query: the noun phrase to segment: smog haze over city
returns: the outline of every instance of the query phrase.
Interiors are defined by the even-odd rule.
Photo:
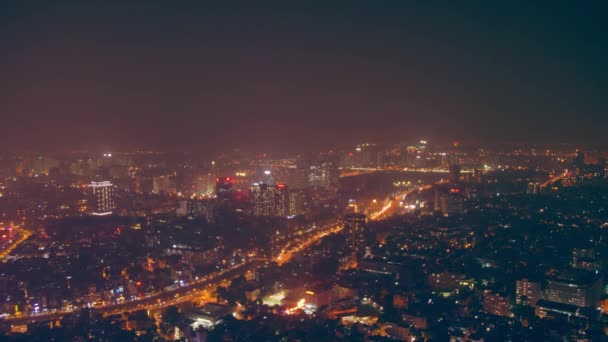
[[[0,340],[19,341],[608,341],[608,152],[606,103],[608,84],[606,5],[598,2],[323,2],[258,2],[128,1],[10,1],[0,4],[0,118]]]
[[[494,142],[560,142],[600,144],[605,136],[606,49],[604,11],[591,6],[499,4],[392,4],[378,5],[362,2],[351,4],[295,4],[210,7],[203,4],[125,1],[113,4],[105,2],[76,2],[59,4],[10,2],[2,5],[1,103],[4,120],[3,145],[12,148],[73,148],[75,144],[87,146],[176,148],[190,150],[245,145],[263,147],[280,145],[297,148],[321,147],[367,139],[397,141],[405,137],[427,136],[447,142],[451,139]]]

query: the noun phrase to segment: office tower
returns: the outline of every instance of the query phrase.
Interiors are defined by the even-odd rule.
[[[289,189],[288,193],[289,203],[289,210],[288,214],[291,216],[299,215],[303,213],[303,207],[304,197],[302,193],[298,191],[292,190],[294,189]]]
[[[233,180],[229,177],[217,177],[216,180],[216,190],[215,190],[217,198],[222,201],[228,201],[232,200],[233,184]]]
[[[524,278],[516,281],[516,294],[515,303],[522,305],[530,306],[534,307],[539,300],[542,299],[542,293],[541,284],[538,282],[533,282],[528,279]]]
[[[358,254],[364,251],[366,246],[366,215],[358,213],[349,213],[344,218],[344,233],[345,231],[347,245],[350,247],[354,254]]]
[[[271,216],[272,208],[274,201],[272,197],[273,193],[272,189],[269,189],[270,185],[262,183],[254,183],[250,188],[250,198],[252,205],[252,214],[258,216]]]
[[[289,213],[289,192],[287,186],[284,184],[270,185],[262,183],[254,183],[250,190],[253,207],[253,214],[257,216],[287,216]]]
[[[92,189],[92,193],[94,198],[94,207],[92,211],[92,215],[100,216],[112,214],[114,207],[113,188],[113,184],[107,180],[102,182],[93,182],[88,186]]]
[[[275,186],[276,192],[276,201],[273,210],[276,216],[288,216],[290,211],[290,202],[289,198],[290,196],[290,192],[286,184],[279,183]]]
[[[325,160],[320,162],[313,164],[309,166],[308,183],[309,181],[310,186],[324,188],[328,190],[334,190],[337,188],[338,176],[339,176],[338,169],[338,162],[331,160]]]
[[[547,286],[545,292],[545,296],[548,301],[572,305],[580,307],[592,307],[599,301],[602,290],[602,279],[593,273],[582,272],[577,274],[563,275],[556,277],[547,280]]]

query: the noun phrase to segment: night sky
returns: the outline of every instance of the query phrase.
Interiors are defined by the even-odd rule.
[[[511,3],[499,7],[493,0],[480,7],[463,7],[452,0],[448,6],[373,7],[374,1],[366,6],[297,7],[292,4],[268,8],[205,8],[185,2],[165,1],[161,4],[87,1],[56,5],[4,1],[0,6],[0,113],[2,120],[0,143],[3,149],[111,146],[115,148],[148,147],[175,149],[220,149],[224,146],[256,146],[316,147],[367,140],[400,141],[424,136],[434,140],[568,142],[605,146],[607,129],[608,51],[606,8],[590,7],[590,2],[570,2],[579,8],[546,3],[547,7],[521,7]]]

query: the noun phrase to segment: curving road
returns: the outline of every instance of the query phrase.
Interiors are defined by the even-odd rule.
[[[103,315],[107,315],[143,309],[155,310],[182,303],[195,300],[208,290],[234,278],[256,269],[269,260],[260,258],[255,258],[221,272],[213,273],[199,280],[173,290],[167,290],[134,300],[119,303],[92,307]],[[302,236],[295,237],[293,241],[287,242],[283,250],[273,261],[280,265],[286,263],[296,254],[311,246],[327,235],[339,232],[343,227],[339,225],[329,225],[310,232]],[[13,325],[18,325],[56,320],[78,311],[84,307],[79,307],[74,309],[48,312],[24,316],[11,316],[2,318],[2,321],[7,322]]]
[[[198,293],[218,284],[223,281],[232,279],[262,265],[264,262],[258,259],[249,261],[231,268],[222,272],[213,273],[205,278],[176,289],[165,291],[131,301],[127,301],[120,303],[93,307],[102,314],[106,315],[143,309],[159,309],[195,299]],[[2,320],[13,325],[17,325],[49,321],[62,318],[66,315],[76,312],[81,308],[76,309],[41,313],[40,314],[17,317],[5,317]]]

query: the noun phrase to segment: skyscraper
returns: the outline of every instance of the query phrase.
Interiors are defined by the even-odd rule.
[[[303,213],[303,194],[296,190],[290,189],[288,190],[289,204],[289,211],[288,215],[292,216],[299,215]]]
[[[364,251],[366,246],[366,238],[365,234],[366,222],[366,215],[358,213],[349,213],[344,218],[344,230],[346,237],[347,245],[350,247],[354,254],[358,254]]]
[[[280,184],[275,185],[276,191],[277,192],[276,197],[276,203],[274,209],[276,216],[286,216],[290,215],[290,192],[286,184],[278,183]]]
[[[339,173],[337,167],[338,163],[335,161],[329,160],[325,160],[311,165],[310,164],[308,178],[309,185],[315,187],[319,187],[324,188],[330,190],[335,190],[338,180]]]
[[[101,182],[93,182],[88,186],[91,188],[95,203],[92,211],[92,215],[101,216],[108,215],[112,214],[114,208],[113,185],[111,182],[107,181]]]
[[[289,194],[287,186],[284,184],[270,185],[262,183],[254,183],[250,190],[253,207],[253,214],[257,216],[285,216],[289,215]]]

